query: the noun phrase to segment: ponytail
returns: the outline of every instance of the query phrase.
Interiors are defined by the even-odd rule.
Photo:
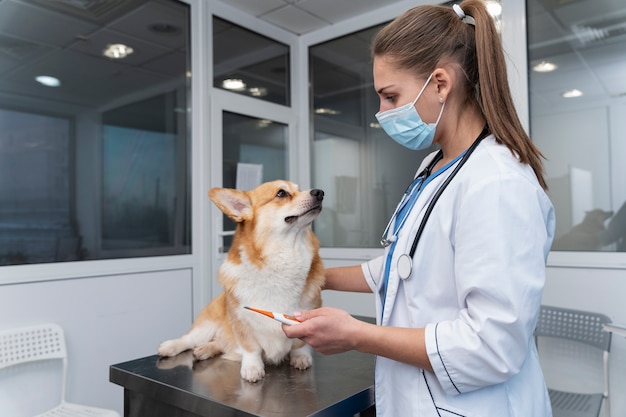
[[[479,78],[479,90],[480,104],[490,130],[500,142],[507,146],[518,158],[520,162],[530,164],[541,186],[546,190],[547,186],[543,174],[542,154],[532,141],[525,131],[520,121],[513,102],[509,86],[504,55],[500,39],[492,19],[481,0],[465,0],[460,5],[463,11],[475,20],[475,40],[476,56]]]

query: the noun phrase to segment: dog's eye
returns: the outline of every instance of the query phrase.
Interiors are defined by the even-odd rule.
[[[277,192],[276,197],[280,198],[284,198],[289,196],[289,193],[286,191],[282,189],[281,189]]]

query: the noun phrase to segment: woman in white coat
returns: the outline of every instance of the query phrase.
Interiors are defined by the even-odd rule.
[[[287,336],[301,338],[321,353],[330,354],[352,349],[377,355],[376,374],[376,408],[378,416],[550,417],[551,409],[533,338],[545,279],[545,264],[554,233],[554,210],[546,194],[541,154],[524,131],[515,111],[507,81],[505,63],[498,33],[481,0],[467,0],[456,6],[418,6],[408,11],[384,28],[373,41],[374,83],[381,101],[377,119],[390,137],[410,149],[424,149],[436,142],[441,149],[423,160],[383,235],[385,255],[359,266],[327,269],[326,289],[375,292],[378,317],[376,326],[356,319],[340,309],[326,308],[296,313],[304,323],[283,327]]]

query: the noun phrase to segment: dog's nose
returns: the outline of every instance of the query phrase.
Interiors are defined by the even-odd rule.
[[[324,196],[324,191],[320,189],[312,189],[310,192],[311,195],[315,197],[318,201],[322,201]]]

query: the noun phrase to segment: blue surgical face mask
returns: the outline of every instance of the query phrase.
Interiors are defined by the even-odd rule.
[[[440,113],[435,123],[428,124],[423,121],[415,108],[415,104],[425,90],[432,77],[432,73],[417,96],[414,101],[405,105],[376,114],[379,123],[388,135],[398,143],[412,150],[420,150],[428,148],[432,145],[435,133],[436,127],[443,113],[445,103],[442,104]]]

